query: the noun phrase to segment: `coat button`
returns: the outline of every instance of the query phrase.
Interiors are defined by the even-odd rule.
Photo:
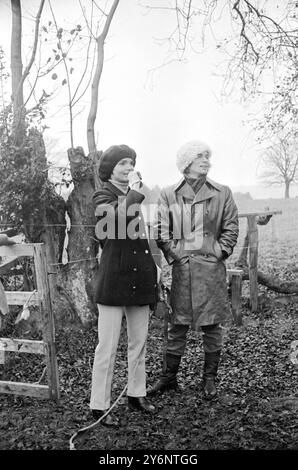
[[[133,271],[137,271],[137,268],[135,267],[134,266]]]
[[[137,253],[134,249],[133,254],[137,254]]]
[[[145,253],[146,254],[150,253],[149,252],[146,248]]]
[[[207,231],[205,234],[204,232],[204,236],[207,237],[209,235]]]
[[[136,286],[133,286],[133,289],[136,289]]]

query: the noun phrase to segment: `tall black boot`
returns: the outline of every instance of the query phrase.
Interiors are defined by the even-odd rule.
[[[174,389],[178,388],[177,377],[176,377],[179,367],[181,360],[181,356],[174,355],[170,353],[166,353],[166,370],[162,374],[160,378],[153,386],[148,388],[147,393],[148,397],[154,395],[158,392],[162,393],[167,390]]]
[[[203,393],[205,398],[209,400],[213,399],[217,395],[217,391],[215,381],[217,374],[221,351],[220,350],[210,353],[205,353],[205,359],[203,373]]]

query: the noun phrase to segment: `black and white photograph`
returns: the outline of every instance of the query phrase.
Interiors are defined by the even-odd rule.
[[[285,463],[298,449],[298,1],[283,0],[0,0],[0,450],[19,460],[41,458],[67,456],[68,462],[134,468],[144,465],[205,466],[249,462]]]

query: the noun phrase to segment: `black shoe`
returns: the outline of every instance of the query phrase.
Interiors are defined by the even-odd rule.
[[[217,391],[214,378],[210,377],[211,378],[206,378],[203,383],[203,394],[205,399],[207,400],[211,400],[216,397],[217,393]]]
[[[143,412],[152,413],[155,409],[155,407],[147,401],[145,397],[134,397],[128,396],[128,407],[130,411],[132,411],[139,410]]]
[[[101,424],[108,427],[114,427],[118,426],[119,423],[117,419],[109,414],[103,418],[100,422],[100,424]],[[91,410],[93,418],[97,421],[105,414],[107,410],[101,410],[93,409]]]
[[[153,385],[154,386],[148,388],[147,393],[148,396],[152,396],[159,392],[160,393],[162,393],[168,390],[175,389],[179,388],[178,387],[178,383],[176,379],[172,380],[167,380],[161,379]]]

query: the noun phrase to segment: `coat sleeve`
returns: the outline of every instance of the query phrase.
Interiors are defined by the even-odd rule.
[[[120,217],[125,217],[127,222],[128,222],[138,216],[138,211],[133,212],[133,209],[138,209],[139,204],[144,200],[145,196],[137,191],[131,189],[123,200],[119,201],[119,198],[115,199],[111,192],[105,189],[102,189],[95,192],[92,201],[96,216],[99,217],[103,216],[104,213],[112,213],[109,211],[113,211],[113,215],[117,218]]]
[[[221,224],[221,233],[218,241],[224,254],[227,254],[223,257],[227,257],[231,255],[235,246],[237,242],[239,231],[238,209],[232,195],[230,188],[227,189]]]
[[[165,190],[162,190],[158,201],[157,208],[155,215],[154,224],[154,237],[156,241],[157,246],[161,249],[168,263],[168,264],[172,264],[174,261],[179,259],[175,253],[175,249],[176,243],[173,237],[173,217],[169,205]]]
[[[102,248],[106,239],[122,238],[126,238],[127,236],[136,237],[139,232],[143,239],[146,233],[140,205],[145,196],[139,192],[131,189],[126,196],[118,197],[106,188],[103,188],[96,192],[95,192],[92,200],[97,222],[95,229],[96,238],[100,241]],[[132,227],[129,223],[135,219],[139,219],[135,222],[132,222]]]

